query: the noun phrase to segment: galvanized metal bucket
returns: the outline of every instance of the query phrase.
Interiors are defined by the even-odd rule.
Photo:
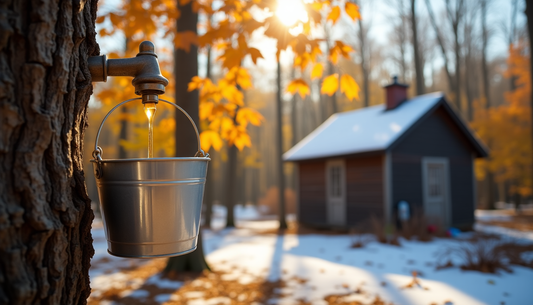
[[[198,143],[198,151],[194,157],[174,158],[102,159],[102,150],[97,144],[104,122],[115,109],[126,103],[141,99],[136,98],[120,103],[107,114],[101,124],[95,142],[95,149],[92,162],[97,182],[101,210],[109,253],[116,256],[134,258],[147,258],[176,256],[190,253],[196,249],[200,222],[200,217],[209,156],[201,150],[198,130],[190,116],[181,108],[175,104],[164,100],[160,101],[173,105],[187,116],[195,130]]]

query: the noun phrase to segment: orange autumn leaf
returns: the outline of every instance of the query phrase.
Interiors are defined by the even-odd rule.
[[[296,79],[290,82],[288,86],[287,91],[292,94],[298,93],[303,99],[304,97],[310,93],[310,89],[308,85],[304,80],[300,78],[301,79]]]
[[[361,18],[359,10],[359,7],[355,4],[350,2],[346,2],[345,7],[345,11],[350,18],[355,21],[356,20]]]
[[[208,152],[212,146],[217,152],[221,149],[223,145],[223,141],[218,133],[212,130],[201,131],[200,138],[201,146],[202,150]]]
[[[349,100],[358,99],[359,97],[359,91],[360,89],[358,85],[355,80],[351,76],[347,74],[343,74],[341,77],[340,84],[340,89],[342,93],[344,93]]]
[[[257,60],[260,58],[264,58],[259,50],[255,48],[249,48],[248,51],[248,55],[249,53],[251,57],[254,64],[257,64]]]
[[[334,64],[337,64],[338,60],[338,56],[340,55],[348,59],[350,59],[350,57],[349,53],[353,51],[353,49],[349,46],[340,41],[336,41],[334,46],[330,49],[329,56],[330,61]]]
[[[327,17],[327,20],[331,20],[334,25],[338,20],[340,16],[341,11],[339,6],[334,6],[331,10]]]
[[[262,119],[263,121],[263,117],[260,113],[253,109],[248,107],[243,107],[241,108],[240,108],[237,114],[236,120],[239,125],[243,126],[247,126],[248,122],[249,123],[255,126],[260,126]]]
[[[336,73],[325,78],[323,81],[321,89],[321,93],[324,94],[331,96],[336,92],[339,86],[339,78],[338,80],[339,75]]]
[[[192,44],[198,45],[198,36],[192,31],[182,31],[184,32],[179,32],[175,33],[174,42],[175,48],[184,50],[188,53]]]
[[[324,68],[323,64],[319,63],[316,63],[311,72],[311,80],[317,79],[321,78],[323,74],[323,70]]]

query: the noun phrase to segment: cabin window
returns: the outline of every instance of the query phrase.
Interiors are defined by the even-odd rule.
[[[333,166],[331,167],[330,168],[330,196],[333,197],[340,197],[342,196],[341,175],[341,167],[339,166]]]
[[[424,213],[428,221],[445,226],[450,225],[450,218],[451,210],[449,201],[450,199],[449,172],[449,163],[447,158],[435,157],[424,157],[422,160],[422,174],[423,178],[422,184],[424,200]]]
[[[346,185],[345,162],[341,159],[327,160],[325,175],[326,175],[327,205],[327,217],[329,225],[342,226],[346,224]]]
[[[440,197],[444,195],[444,164],[433,164],[429,163],[427,168],[428,172],[428,193],[429,197]]]

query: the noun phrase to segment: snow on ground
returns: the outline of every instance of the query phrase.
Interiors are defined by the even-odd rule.
[[[268,304],[297,304],[297,299],[314,304],[329,304],[323,299],[329,295],[347,294],[344,301],[359,301],[369,304],[376,296],[395,304],[468,304],[533,304],[533,269],[512,265],[512,273],[486,274],[475,271],[463,271],[455,267],[436,271],[436,265],[445,263],[438,261],[439,253],[458,242],[452,239],[436,239],[431,242],[422,242],[401,240],[401,247],[371,242],[362,248],[350,248],[354,237],[349,235],[322,235],[318,234],[300,235],[289,234],[283,235],[259,233],[268,230],[277,229],[277,220],[252,220],[253,217],[237,217],[239,229],[204,230],[204,247],[208,263],[215,269],[224,273],[221,280],[228,281],[236,280],[245,285],[259,277],[269,281],[283,280],[290,284],[281,289],[281,297],[269,300]],[[160,303],[176,301],[175,297],[167,289],[180,289],[183,283],[162,279],[158,273],[144,280],[127,278],[120,270],[145,264],[151,260],[137,260],[112,257],[107,253],[102,226],[93,229],[96,253],[90,273],[94,297],[111,287],[129,287],[121,295],[143,299],[147,292],[139,288],[144,284],[154,284],[168,291],[157,296],[155,300]],[[182,304],[229,304],[230,298],[203,299],[203,293],[197,293],[192,300]],[[406,288],[413,280],[412,271],[417,271],[419,284]],[[250,211],[243,210],[236,215],[252,215]],[[289,280],[296,278],[303,279],[299,284]],[[498,234],[509,235],[509,231],[501,230]],[[215,221],[220,221],[220,212]]]

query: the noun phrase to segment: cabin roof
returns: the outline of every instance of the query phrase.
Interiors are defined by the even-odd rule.
[[[488,155],[487,150],[475,135],[446,102],[443,93],[437,92],[418,96],[402,103],[394,109],[386,110],[384,104],[346,112],[334,114],[322,124],[283,155],[284,161],[298,161],[381,151],[385,151],[401,138],[417,121],[433,112],[439,105],[443,105],[452,118],[469,140],[477,152],[477,156],[483,157]]]

